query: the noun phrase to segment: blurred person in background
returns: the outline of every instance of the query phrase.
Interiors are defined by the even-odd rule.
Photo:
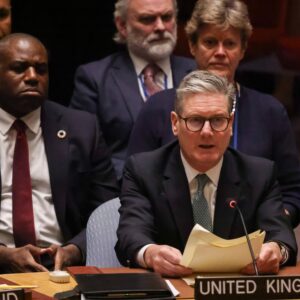
[[[11,30],[11,4],[10,0],[0,0],[0,39],[9,34],[10,34]]]
[[[114,40],[118,43],[124,45],[124,49],[100,60],[80,66],[75,75],[75,86],[70,106],[74,108],[88,111],[97,115],[106,142],[112,153],[112,160],[119,179],[121,178],[124,164],[126,158],[128,142],[132,128],[140,110],[151,95],[161,90],[177,87],[181,79],[197,66],[192,59],[180,57],[172,55],[177,39],[177,5],[176,0],[116,0],[114,18],[117,31]]]

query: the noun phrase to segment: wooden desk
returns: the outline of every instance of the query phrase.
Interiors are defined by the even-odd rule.
[[[37,285],[38,287],[32,290],[32,300],[49,300],[53,299],[54,294],[58,292],[66,291],[72,289],[76,286],[76,283],[72,277],[70,283],[59,284],[49,281],[49,276],[47,272],[38,272],[34,273],[5,274],[0,275],[0,283],[6,283],[24,285]],[[78,274],[87,273],[91,274],[100,273],[106,273],[145,272],[145,270],[138,269],[120,268],[108,268],[86,267],[71,267],[67,270],[72,274]],[[175,287],[177,289],[181,292],[177,299],[193,299],[194,292],[192,288],[188,286],[180,279],[171,279],[171,281]],[[300,262],[294,267],[287,267],[282,269],[279,274],[282,275],[300,275]]]
[[[34,273],[26,273],[10,274],[6,274],[0,275],[0,283],[16,284],[21,285],[36,285],[37,288],[32,289],[32,299],[44,300],[48,300],[53,299],[53,295],[56,293],[73,289],[76,285],[75,281],[72,277],[70,283],[65,283],[61,284],[55,283],[49,280],[49,276],[48,272],[36,272]]]
[[[71,282],[62,284],[55,283],[49,280],[49,276],[47,272],[38,272],[34,273],[28,273],[8,274],[4,274],[0,275],[0,283],[12,283],[20,285],[37,285],[37,288],[32,289],[32,300],[48,300],[53,299],[54,293],[61,292],[73,289],[76,285],[75,279],[71,278]],[[76,274],[87,273],[91,274],[102,273],[128,273],[145,272],[145,270],[140,269],[118,268],[107,268],[85,267],[71,267],[67,270],[72,274]],[[193,288],[188,286],[180,279],[170,279],[176,289],[180,291],[180,295],[177,299],[193,299]]]

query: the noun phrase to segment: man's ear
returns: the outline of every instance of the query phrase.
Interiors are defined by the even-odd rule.
[[[120,17],[116,17],[115,20],[115,24],[118,31],[126,40],[127,37],[127,30],[126,21],[122,20]]]
[[[233,136],[233,130],[234,118],[234,114],[232,111],[231,116],[231,118],[229,126],[231,127],[231,136]]]
[[[173,134],[176,136],[178,135],[178,127],[179,123],[178,116],[176,113],[177,112],[172,111],[171,114],[171,122]]]
[[[196,47],[197,47],[196,44],[192,43],[189,39],[188,41],[189,49],[190,49],[190,53],[191,53],[193,57],[195,57]]]

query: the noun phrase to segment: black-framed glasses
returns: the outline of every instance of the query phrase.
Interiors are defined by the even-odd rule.
[[[187,129],[190,131],[194,132],[201,131],[206,121],[208,121],[212,130],[214,131],[219,132],[225,131],[228,127],[231,117],[217,116],[209,118],[206,118],[199,116],[183,117],[179,115],[178,115],[180,119],[184,120]]]

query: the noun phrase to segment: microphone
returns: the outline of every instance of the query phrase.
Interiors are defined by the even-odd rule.
[[[228,199],[227,201],[230,208],[235,209],[237,210],[240,216],[245,234],[249,250],[251,255],[252,261],[252,262],[256,275],[259,276],[259,274],[257,266],[256,261],[251,243],[245,223],[243,215],[238,205],[236,200],[232,199]]]

